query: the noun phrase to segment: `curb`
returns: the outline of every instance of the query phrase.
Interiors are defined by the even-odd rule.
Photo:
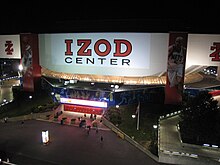
[[[47,122],[60,124],[60,121],[53,121],[39,118],[34,119],[36,120],[43,121]],[[107,128],[103,128],[99,127],[98,130],[111,131],[111,129]],[[63,126],[64,125],[78,127],[80,126],[76,124],[65,124],[64,122]],[[91,129],[96,129],[96,127],[91,127]]]

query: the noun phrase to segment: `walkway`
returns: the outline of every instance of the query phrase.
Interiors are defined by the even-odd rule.
[[[33,120],[26,120],[22,126],[19,120],[17,121],[5,123],[0,123],[1,134],[0,139],[0,148],[8,154],[10,162],[11,162],[17,165],[102,165],[133,165],[138,163],[140,165],[157,165],[162,164],[155,161],[144,153],[128,142],[118,137],[114,132],[101,130],[97,133],[92,129],[88,136],[86,129],[67,125],[62,125],[45,121]],[[48,130],[49,134],[49,145],[43,145],[41,136],[42,130]],[[101,142],[101,136],[105,138]]]
[[[180,119],[178,115],[160,121],[159,137],[160,151],[161,151],[160,158],[160,162],[172,163],[172,164],[193,165],[220,165],[219,158],[220,160],[220,150],[215,148],[211,148],[194,145],[191,145],[183,143],[181,141],[178,129],[177,130],[177,126],[179,119]]]
[[[63,109],[63,105],[61,104],[57,109],[53,110],[53,112],[49,115],[45,117],[47,118],[38,118],[38,120],[46,120],[50,122],[53,122],[67,125],[71,125],[79,127],[81,121],[85,121],[85,125],[83,125],[83,127],[90,126],[92,130],[93,129],[106,130],[111,130],[103,124],[101,119],[101,115],[96,115],[96,118],[93,114],[91,117],[91,114],[84,114],[76,112],[72,112],[64,111]]]

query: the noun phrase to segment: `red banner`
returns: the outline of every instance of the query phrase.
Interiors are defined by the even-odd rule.
[[[165,96],[165,104],[178,104],[182,102],[182,97],[184,81],[185,69],[186,54],[188,34],[186,33],[170,33],[169,40],[168,57],[167,68],[166,77]]]
[[[69,111],[83,113],[94,114],[101,115],[103,112],[103,108],[97,107],[82,106],[76,105],[64,104],[64,111]]]
[[[39,58],[38,39],[38,35],[36,34],[22,34],[20,35],[21,43],[21,64],[23,68],[22,72],[23,80],[23,90],[25,91],[34,92],[34,88],[37,81],[41,75],[41,69],[39,63]]]

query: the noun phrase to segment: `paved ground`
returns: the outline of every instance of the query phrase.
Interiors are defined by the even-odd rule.
[[[64,111],[63,105],[61,104],[54,110],[53,111],[49,117],[48,121],[53,122],[61,123],[61,120],[63,120],[63,123],[69,125],[79,126],[81,120],[85,120],[85,126],[91,126],[92,129],[95,129],[95,127],[93,128],[95,122],[98,128],[98,129],[107,130],[111,130],[105,126],[101,121],[101,115],[96,115],[95,119],[93,114],[92,118],[89,116],[92,114],[86,114],[75,112]],[[59,114],[57,119],[53,118],[58,114]],[[75,119],[74,123],[71,122],[71,119]],[[62,119],[67,118],[64,120]]]
[[[110,165],[126,164],[128,165],[138,163],[138,165],[154,165],[159,164],[129,143],[117,137],[112,131],[105,129],[103,125],[100,125],[103,129],[96,133],[95,130],[91,130],[88,136],[86,129],[77,127],[77,123],[75,126],[67,124],[69,122],[68,118],[68,114],[64,114],[58,119],[57,123],[52,122],[53,118],[47,121],[39,121],[33,120],[25,121],[23,127],[20,122],[1,123],[0,128],[1,132],[0,137],[0,151],[5,150],[9,155],[11,162],[20,165],[70,165],[74,164],[81,165],[91,165],[95,164],[97,165],[101,164]],[[182,147],[174,140],[179,138],[175,131],[176,127],[172,124],[170,129],[168,123],[168,128],[162,133],[165,138],[170,144],[168,147]],[[190,87],[205,87],[211,84],[216,86],[220,83],[213,78],[197,83],[189,84]],[[49,130],[50,138],[50,143],[46,146],[41,143],[41,133],[44,129]],[[59,124],[63,116],[67,116],[67,123],[64,125]],[[101,134],[104,138],[104,142],[100,141]],[[171,131],[172,135],[168,135],[169,131]]]
[[[201,147],[194,145],[195,146],[190,145],[186,145],[181,142],[180,136],[177,127],[180,117],[177,115],[164,120],[160,120],[160,150],[167,151],[163,153],[166,153],[168,156],[171,155],[170,158],[178,160],[179,164],[186,165],[209,165],[207,164],[214,165],[220,165],[220,162],[218,162],[220,153],[220,149],[210,149],[205,147]],[[198,158],[193,158],[194,155],[198,155]],[[191,155],[192,156],[187,156],[187,155]],[[179,156],[177,157],[174,156]]]
[[[21,122],[16,122],[0,123],[0,128],[1,132],[0,137],[0,148],[6,151],[9,155],[11,162],[20,165],[74,165],[72,164],[81,165],[97,165],[101,164],[110,165],[132,165],[136,164],[141,165],[157,165],[159,164],[142,152],[128,142],[117,137],[116,134],[108,130],[100,130],[97,134],[95,130],[91,130],[88,136],[86,129],[85,128],[81,128],[70,125],[63,125],[55,123],[36,120],[27,120],[22,126]],[[43,145],[41,139],[41,134],[42,130],[49,130],[50,142],[48,145]],[[102,135],[104,138],[103,142],[99,139]]]

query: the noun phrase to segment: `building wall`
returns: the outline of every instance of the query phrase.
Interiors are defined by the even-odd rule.
[[[39,40],[40,62],[41,66],[53,71],[63,73],[78,74],[101,75],[113,76],[132,77],[161,76],[166,70],[169,33],[69,33],[59,34],[39,34]],[[220,60],[219,55],[220,35],[208,34],[188,34],[186,65],[186,69],[187,69],[195,65],[212,66],[218,66]],[[125,56],[122,54],[128,50],[128,46],[125,43],[117,44],[120,39],[130,44],[131,48],[130,52]],[[117,52],[122,52],[121,56],[114,55]],[[106,51],[109,47],[109,52]]]

